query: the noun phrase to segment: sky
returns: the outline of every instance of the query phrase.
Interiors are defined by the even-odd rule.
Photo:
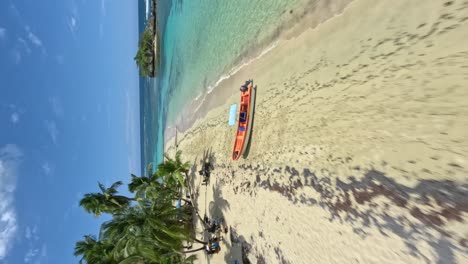
[[[97,180],[108,186],[114,181],[121,180],[128,182],[130,172],[138,173],[140,169],[140,144],[138,72],[133,59],[137,49],[138,33],[138,12],[137,1],[117,0],[68,0],[54,1],[16,0],[1,0],[0,5],[0,264],[38,263],[77,263],[78,259],[73,256],[73,249],[76,241],[86,234],[97,234],[102,218],[97,219],[85,213],[77,204],[84,193],[98,191]]]

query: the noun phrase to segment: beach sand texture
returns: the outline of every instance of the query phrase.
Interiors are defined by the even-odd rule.
[[[202,252],[197,255],[200,263],[231,263],[236,259],[242,264],[241,248],[251,263],[468,263],[468,162],[468,1],[397,1],[355,0],[339,15],[314,28],[303,30],[279,41],[275,49],[244,68],[220,85],[199,112],[207,111],[178,137],[184,159],[196,165],[191,171],[198,194],[197,202],[202,216],[205,210],[210,217],[223,217],[230,228],[219,254],[208,257]],[[236,128],[227,126],[230,104],[239,103],[238,86],[250,77],[257,86],[257,101],[250,149],[247,158],[236,162],[230,160]],[[215,167],[208,187],[201,185],[198,172],[202,155],[208,152]],[[169,154],[174,152],[174,139],[166,143]],[[199,224],[198,237],[203,236]]]

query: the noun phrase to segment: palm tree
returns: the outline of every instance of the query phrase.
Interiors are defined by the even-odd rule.
[[[185,189],[185,181],[188,172],[190,168],[190,164],[187,162],[183,163],[181,160],[181,151],[177,151],[174,159],[172,159],[166,155],[165,156],[166,160],[162,163],[158,165],[158,169],[157,174],[163,177],[164,182],[168,185],[176,186],[179,184]]]
[[[183,254],[205,249],[204,247],[194,250],[186,251],[186,242],[196,242],[206,245],[207,243],[192,236],[190,215],[193,211],[191,206],[178,208],[174,207],[174,200],[181,199],[180,190],[184,185],[190,165],[182,162],[180,157],[181,153],[177,152],[174,160],[167,157],[164,163],[158,166],[158,172],[147,176],[138,177],[132,174],[131,181],[128,185],[129,191],[136,194],[134,199],[119,195],[117,189],[123,182],[116,182],[107,189],[99,182],[100,193],[87,193],[79,203],[86,211],[98,216],[102,213],[112,213],[112,219],[102,224],[98,241],[92,236],[85,236],[84,241],[77,242],[74,255],[83,256],[81,262],[101,264],[119,264],[192,263],[194,256],[186,258]],[[138,202],[132,204],[132,200]]]
[[[148,175],[152,175],[153,173],[153,163],[151,163],[153,162],[149,163],[147,167],[147,171]]]
[[[133,174],[131,174],[131,181],[128,185],[128,188],[131,193],[136,193],[135,195],[137,200],[139,199],[143,199],[145,196],[146,190],[151,187],[151,185],[153,181],[151,177],[143,176],[139,177]]]
[[[114,247],[113,244],[108,241],[103,241],[97,240],[94,236],[90,235],[85,235],[84,240],[76,242],[74,253],[75,256],[83,256],[78,263],[82,264],[84,260],[86,263],[101,264],[114,264],[117,262],[113,261],[112,251]]]
[[[184,199],[179,196],[181,196],[179,191],[177,191],[177,195],[193,208],[195,211],[195,213],[204,227],[208,228],[198,212],[196,205],[193,200],[193,191],[190,185],[186,185],[185,182],[188,181],[188,172],[191,166],[190,163],[181,161],[181,151],[177,151],[173,160],[166,154],[164,155],[165,161],[158,165],[158,170],[156,173],[159,177],[163,179],[162,181],[168,185],[178,189],[180,185],[183,189],[187,189],[190,194],[190,201]]]
[[[87,213],[93,213],[97,217],[104,213],[114,213],[123,210],[129,206],[131,202],[135,199],[120,195],[117,195],[117,188],[123,183],[120,181],[113,183],[109,188],[105,188],[103,184],[97,183],[102,193],[87,193],[80,201],[80,205],[84,208]]]
[[[182,252],[184,254],[192,253],[206,249],[205,248],[205,246],[195,249]]]
[[[131,181],[128,185],[129,190],[131,193],[135,193],[136,200],[141,200],[146,199],[154,201],[162,202],[162,199],[166,200],[171,203],[180,198],[179,195],[178,189],[174,186],[164,184],[162,178],[157,174],[150,175],[149,177],[145,176],[138,177],[138,176],[131,174]],[[190,202],[189,200],[183,199],[186,202]]]
[[[102,224],[101,236],[114,241],[116,246],[117,250],[127,247],[126,252],[128,249],[129,241],[137,242],[142,240],[147,242],[152,240],[151,244],[156,247],[170,252],[179,253],[184,248],[183,243],[186,241],[194,241],[199,243],[206,244],[207,242],[199,240],[190,236],[190,227],[178,219],[185,218],[188,213],[175,208],[171,203],[164,201],[160,203],[147,201],[140,201],[138,206],[130,207],[123,211],[113,215],[113,219]]]
[[[177,221],[176,216],[178,212],[171,206],[161,207],[154,211],[152,203],[147,203],[142,205],[128,208],[123,211],[113,215],[113,219],[102,224],[102,228],[101,232],[102,236],[114,242],[114,258],[127,258],[131,256],[140,256],[144,258],[155,262],[159,262],[161,257],[167,254],[179,254],[183,248],[183,242],[189,239],[189,231],[188,227]]]
[[[188,180],[188,172],[191,166],[189,162],[182,162],[181,157],[182,152],[177,150],[174,160],[165,154],[165,161],[158,165],[158,169],[156,175],[168,186],[176,189],[176,199],[182,199],[194,209],[192,210],[198,211],[193,200],[193,192],[190,187],[191,186],[184,183]],[[182,187],[182,193],[184,189],[188,189],[191,199],[190,201],[182,198],[178,187]],[[197,216],[200,220],[202,224],[206,227],[204,222],[198,212],[195,212]]]

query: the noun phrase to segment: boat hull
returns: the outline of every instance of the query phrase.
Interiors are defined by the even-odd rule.
[[[251,80],[247,87],[246,91],[241,92],[241,97],[239,111],[238,122],[232,155],[232,160],[238,160],[244,153],[247,147],[251,132],[252,121],[253,111],[253,105],[255,98],[255,89]]]

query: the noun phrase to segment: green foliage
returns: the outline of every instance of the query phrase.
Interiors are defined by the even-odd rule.
[[[154,51],[154,41],[155,35],[151,29],[152,28],[147,28],[142,34],[139,41],[139,47],[136,55],[134,59],[139,69],[140,75],[145,76],[154,77],[155,73],[156,59],[156,55]]]
[[[75,247],[74,254],[76,256],[82,256],[82,258],[78,263],[82,264],[84,259],[87,263],[104,264],[110,264],[115,263],[113,259],[112,252],[114,247],[112,243],[108,240],[96,240],[95,236],[89,235],[85,235],[83,240],[77,242]]]
[[[172,159],[165,154],[166,161],[158,165],[158,169],[157,174],[164,179],[164,181],[167,185],[174,186],[174,187],[180,184],[183,188],[186,188],[185,181],[185,176],[191,166],[188,162],[184,163],[181,160],[181,151],[178,151],[175,156],[175,159]]]
[[[176,200],[180,198],[180,187],[184,185],[190,165],[181,161],[181,154],[179,151],[173,159],[166,157],[165,163],[158,165],[158,172],[148,176],[139,177],[132,174],[130,183],[128,185],[129,191],[134,194],[134,199],[119,195],[117,189],[123,182],[116,182],[108,188],[99,183],[100,193],[93,193],[85,194],[80,204],[86,211],[98,216],[102,213],[112,213],[112,219],[102,224],[98,240],[92,235],[85,235],[83,240],[77,242],[75,248],[75,256],[81,256],[80,263],[97,264],[116,264],[191,263],[195,260],[193,256],[186,258],[183,252],[185,241],[194,241],[190,236],[190,219],[192,211],[185,208],[175,208],[174,204]]]
[[[120,181],[113,183],[109,188],[105,188],[103,184],[97,183],[102,193],[88,193],[81,199],[79,204],[84,208],[86,212],[92,213],[97,217],[104,213],[109,213],[111,214],[123,210],[131,204],[132,198],[124,197],[126,196],[117,195],[117,188],[123,183]]]

